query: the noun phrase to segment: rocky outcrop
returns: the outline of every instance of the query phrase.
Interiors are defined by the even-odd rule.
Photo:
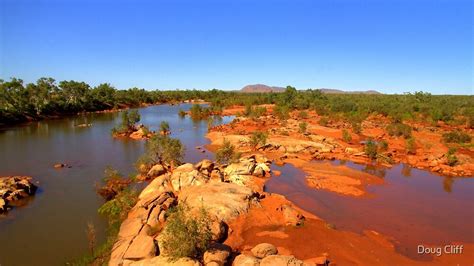
[[[165,226],[167,210],[174,205],[184,203],[192,210],[196,210],[204,206],[211,220],[212,238],[214,242],[210,249],[205,253],[203,258],[205,265],[225,265],[231,252],[231,248],[218,243],[225,240],[227,236],[227,222],[246,212],[254,200],[258,200],[256,193],[250,188],[232,181],[242,173],[251,179],[255,173],[255,169],[260,169],[259,175],[270,173],[269,162],[265,157],[251,156],[242,158],[239,162],[226,166],[219,165],[208,160],[204,160],[194,165],[189,163],[181,165],[171,171],[165,167],[155,165],[148,172],[148,177],[157,175],[141,193],[136,204],[129,213],[127,218],[122,224],[118,235],[118,239],[114,246],[109,264],[114,265],[200,265],[198,261],[189,259],[171,263],[163,252],[163,243],[160,233],[161,229]]]
[[[298,259],[293,256],[289,255],[278,255],[278,250],[274,245],[267,243],[262,243],[257,245],[251,249],[252,255],[248,254],[243,254],[236,256],[232,264],[234,266],[277,266],[281,265],[288,266],[286,265],[297,266],[325,266],[329,264],[329,260],[324,256],[310,259],[305,261]]]
[[[33,195],[37,191],[37,186],[32,183],[32,178],[27,176],[10,176],[6,177],[0,177],[0,213],[6,212],[10,208],[21,200]]]

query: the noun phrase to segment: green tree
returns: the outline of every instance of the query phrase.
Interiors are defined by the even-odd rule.
[[[223,144],[216,152],[216,161],[220,163],[225,164],[231,163],[237,161],[240,157],[240,153],[236,152],[235,150],[235,146],[230,143],[231,142],[226,139],[224,139]]]
[[[182,162],[184,155],[184,147],[179,139],[170,138],[166,135],[153,135],[147,142],[145,146],[145,155],[139,160],[149,166],[159,163],[162,164],[174,164],[178,165]]]

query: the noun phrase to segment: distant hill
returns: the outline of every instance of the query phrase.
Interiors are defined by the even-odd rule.
[[[248,85],[242,88],[240,92],[249,93],[255,93],[276,92],[281,92],[285,91],[285,87],[270,86],[262,84],[257,84],[253,85]],[[329,94],[382,94],[379,92],[374,90],[360,91],[345,91],[337,89],[321,88],[320,87],[321,92]]]
[[[282,92],[286,89],[282,87],[274,87],[276,86],[271,87],[263,84],[256,84],[254,85],[248,85],[242,88],[241,91],[242,92],[248,93],[267,92]]]
[[[319,91],[320,89],[322,93],[333,94],[382,94],[379,92],[374,90],[360,91],[345,91],[337,89],[320,88]]]

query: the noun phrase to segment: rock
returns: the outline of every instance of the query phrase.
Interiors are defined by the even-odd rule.
[[[227,237],[227,231],[228,227],[226,223],[224,221],[220,220],[214,220],[211,224],[212,240],[218,242],[223,242]]]
[[[285,220],[288,225],[292,225],[294,226],[301,225],[304,221],[305,217],[296,210],[291,206],[286,204],[283,204],[280,208],[280,209],[282,212]]]
[[[327,266],[329,263],[329,261],[326,256],[321,256],[319,257],[313,258],[308,260],[308,262],[310,262],[316,265],[317,266]]]
[[[161,175],[165,173],[166,171],[166,169],[160,164],[156,164],[148,171],[147,176],[151,178],[152,177],[156,177]]]
[[[255,246],[255,247],[251,249],[252,254],[256,257],[260,259],[270,255],[276,255],[278,252],[277,248],[271,244],[267,243],[262,243]]]
[[[194,168],[193,164],[188,163],[180,166],[174,170],[171,176],[171,180],[172,186],[175,191],[179,191],[184,188],[190,186],[201,185],[207,181],[207,177]]]
[[[132,237],[138,234],[143,226],[142,220],[138,218],[134,218],[136,219],[127,219],[121,224],[120,229],[118,236],[120,238],[127,238]]]
[[[57,169],[66,167],[67,165],[68,164],[61,163],[57,163],[52,166]]]
[[[255,168],[256,164],[250,160],[245,161],[244,159],[243,161],[242,161],[238,163],[233,163],[226,167],[224,171],[226,175],[230,176],[235,175],[252,175],[253,172]]]
[[[297,259],[293,256],[275,255],[269,255],[262,259],[260,263],[260,266],[277,266],[281,265],[290,266],[302,266],[306,264],[302,261]]]
[[[204,254],[203,259],[205,265],[210,265],[212,264],[216,265],[221,266],[225,265],[229,256],[231,252],[231,248],[229,246],[222,244],[215,244],[209,248]]]
[[[206,170],[209,172],[211,172],[212,171],[214,167],[214,163],[211,161],[207,159],[205,159],[200,162],[196,164],[195,168],[199,170],[199,171]]]
[[[254,177],[251,175],[240,175],[234,174],[236,175],[230,175],[227,180],[231,182],[232,183],[242,186],[244,186]]]
[[[222,182],[224,178],[222,173],[218,170],[215,169],[214,171],[213,169],[210,175],[210,182]]]
[[[349,147],[345,148],[345,153],[350,154],[354,154],[359,152],[359,150],[355,148],[354,148]]]
[[[249,207],[249,202],[252,197],[253,193],[251,189],[246,187],[230,183],[226,183],[207,183],[200,186],[192,187],[187,187],[180,192],[179,200],[185,202],[192,208],[200,208],[201,206],[205,206],[210,215],[216,217],[220,220],[227,221],[247,211]]]
[[[258,163],[255,168],[253,175],[261,177],[261,176],[265,176],[266,173],[270,173],[270,168],[264,163]]]
[[[21,199],[28,197],[34,194],[37,190],[37,186],[32,183],[32,178],[27,176],[10,176],[6,177],[0,177],[0,212],[5,212],[8,208],[10,204]]]
[[[175,261],[173,261],[169,258],[164,256],[159,256],[152,258],[133,262],[128,265],[135,266],[147,266],[151,265],[170,266],[199,266],[202,264],[197,261],[190,258],[181,258]]]
[[[159,195],[164,192],[170,191],[171,189],[168,182],[168,175],[161,175],[150,182],[150,184],[141,192],[139,196],[139,200],[142,200],[151,196]]]
[[[0,213],[5,212],[6,210],[6,203],[4,199],[0,198]]]
[[[235,266],[256,266],[260,265],[260,260],[257,258],[253,256],[241,254],[242,255],[238,255],[234,260],[232,265]]]
[[[134,260],[150,258],[154,257],[156,254],[156,247],[153,238],[149,236],[142,234],[140,234],[135,237],[125,253],[123,257],[125,259],[130,259]]]

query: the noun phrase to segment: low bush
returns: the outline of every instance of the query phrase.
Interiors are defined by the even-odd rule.
[[[321,117],[318,123],[322,126],[327,126],[329,122],[329,119],[326,117]]]
[[[416,154],[416,146],[415,139],[413,137],[409,137],[411,138],[406,139],[406,149],[409,154]]]
[[[220,163],[225,164],[231,163],[237,161],[240,157],[240,153],[236,152],[235,150],[235,146],[231,144],[229,140],[224,139],[223,144],[223,146],[219,148],[216,152],[216,161]]]
[[[453,131],[451,132],[445,133],[442,135],[444,142],[449,143],[467,143],[471,142],[472,137],[468,134],[463,132],[457,131]]]
[[[211,224],[208,212],[202,207],[200,210],[198,215],[192,215],[193,211],[185,205],[181,204],[170,210],[166,225],[163,232],[163,244],[165,253],[169,256],[171,260],[176,260],[180,258],[187,257],[198,259],[202,258],[204,252],[208,249],[212,239]]]
[[[308,124],[306,122],[302,122],[300,123],[299,124],[299,132],[303,134],[306,133]]]
[[[342,132],[342,137],[345,142],[350,143],[352,141],[352,137],[350,133],[345,129]]]
[[[383,140],[378,143],[378,147],[380,151],[387,151],[388,149],[388,142],[384,140]]]
[[[457,150],[456,149],[451,147],[450,149],[449,147],[448,153],[446,155],[447,160],[447,164],[450,166],[454,166],[459,163],[457,162],[459,161],[456,155],[455,154]]]
[[[308,117],[308,113],[305,111],[300,111],[298,114],[298,118],[303,119],[307,119]]]
[[[352,122],[351,124],[353,132],[357,134],[360,134],[362,131],[362,127],[360,122]]]
[[[259,146],[263,146],[267,143],[266,142],[268,136],[266,133],[259,131],[255,131],[257,132],[253,132],[250,138],[250,145],[255,149],[259,148],[257,147]]]
[[[387,126],[387,131],[390,136],[395,136],[399,137],[402,136],[407,139],[411,137],[411,134],[412,128],[408,125],[401,123],[393,123]]]
[[[365,154],[370,158],[372,159],[376,159],[377,157],[377,143],[374,141],[370,139],[365,143],[364,150]]]

